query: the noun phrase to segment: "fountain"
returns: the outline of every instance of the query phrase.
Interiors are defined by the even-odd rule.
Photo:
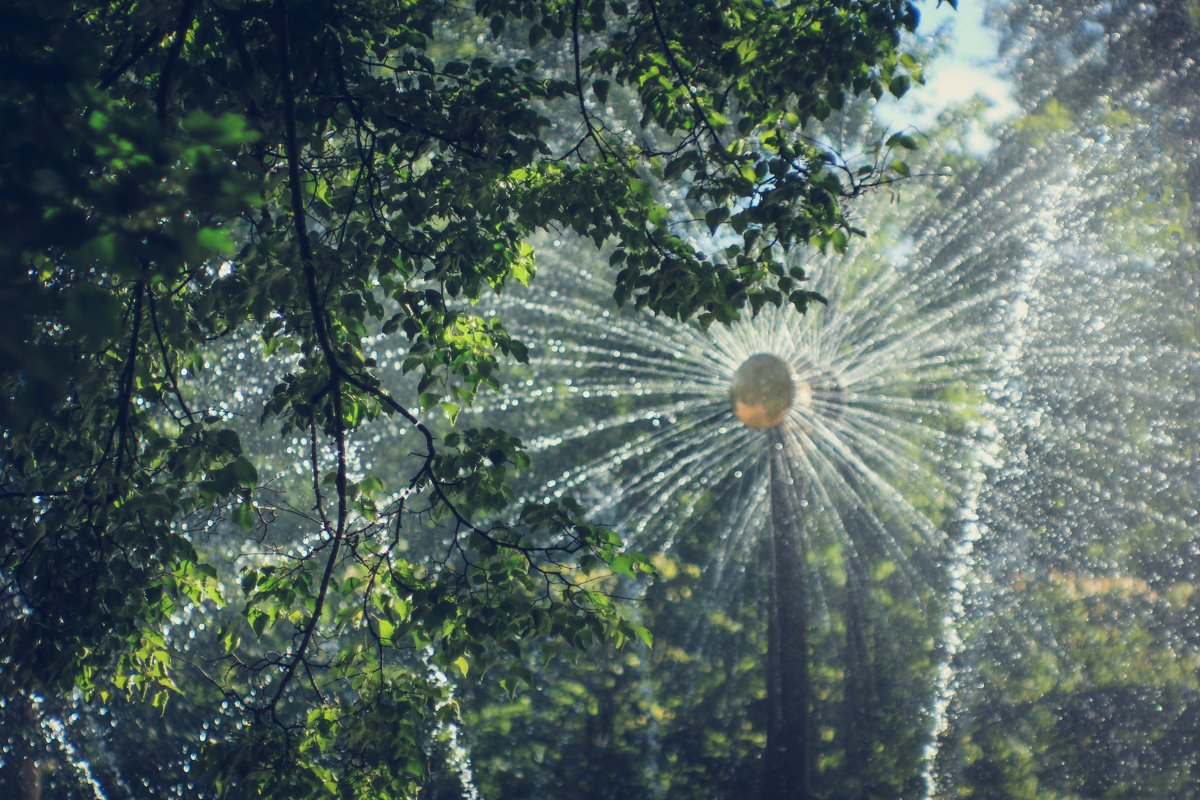
[[[996,4],[1014,26],[1006,39],[1007,64],[1038,64],[1019,85],[1024,115],[995,132],[987,155],[963,149],[952,137],[972,112],[944,116],[948,135],[930,145],[927,170],[949,163],[938,180],[904,189],[899,206],[877,197],[855,210],[876,235],[843,259],[816,257],[802,265],[831,304],[804,317],[773,308],[726,329],[703,330],[609,311],[602,272],[588,273],[588,257],[561,243],[568,274],[547,268],[545,292],[505,303],[530,340],[539,341],[528,376],[492,410],[531,423],[524,435],[551,474],[528,492],[581,494],[638,549],[657,554],[667,568],[661,597],[649,590],[644,612],[680,626],[658,628],[654,669],[688,677],[702,701],[646,701],[636,714],[655,718],[656,765],[693,758],[710,782],[711,796],[735,796],[773,762],[780,659],[769,655],[765,683],[754,682],[761,655],[779,648],[774,618],[760,635],[748,631],[764,603],[768,534],[804,517],[793,551],[808,641],[809,675],[787,671],[813,703],[802,739],[814,765],[812,796],[1002,797],[1185,797],[1200,758],[1199,641],[1194,633],[1200,553],[1194,543],[1198,397],[1195,169],[1187,167],[1196,134],[1196,68],[1186,44],[1198,40],[1195,22],[1171,3]],[[730,755],[702,759],[679,718],[684,711],[712,728]],[[750,363],[789,377],[791,391],[743,392],[738,375]],[[704,663],[718,664],[733,701],[704,686]],[[688,778],[681,766],[675,783],[646,796],[686,796]],[[677,588],[690,564],[691,597]]]
[[[988,371],[983,345],[989,288],[967,291],[956,262],[935,273],[890,266],[882,253],[869,253],[848,270],[832,259],[807,266],[830,305],[802,317],[791,309],[764,309],[759,316],[727,328],[702,329],[610,311],[601,279],[577,269],[548,276],[553,286],[547,293],[504,300],[497,313],[528,325],[527,340],[543,339],[530,364],[535,373],[497,403],[495,413],[547,424],[549,431],[529,437],[529,447],[543,459],[565,464],[563,471],[530,492],[585,494],[602,521],[618,526],[637,549],[669,554],[697,547],[687,533],[711,525],[712,544],[698,581],[712,608],[729,596],[753,603],[767,620],[761,720],[765,731],[763,797],[814,797],[807,776],[828,753],[826,714],[810,711],[815,696],[834,692],[845,699],[845,730],[870,728],[877,693],[861,671],[828,674],[830,647],[869,663],[866,639],[884,625],[865,598],[871,573],[889,572],[886,580],[914,596],[921,616],[940,615],[940,600],[928,589],[952,543],[934,519],[959,503],[951,478],[955,460],[973,446],[962,422],[977,404],[971,386]],[[566,400],[583,411],[584,423],[564,426],[553,411]],[[686,639],[700,649],[709,633],[700,610]],[[894,621],[892,631],[930,638],[912,618]],[[754,563],[770,563],[768,586],[758,586]],[[961,296],[950,303],[935,288],[957,287]],[[905,748],[914,753],[923,740],[909,729]],[[728,513],[714,523],[713,505]]]
[[[782,424],[793,405],[806,417],[816,413],[817,404],[823,403],[826,410],[841,408],[843,399],[835,381],[818,382],[819,374],[806,362],[792,366],[773,353],[757,353],[744,360],[734,373],[729,393],[735,416],[747,427],[765,430],[769,447],[770,525],[770,584],[768,604],[767,703],[769,709],[764,756],[763,798],[811,798],[811,734],[807,632],[810,601],[805,571],[805,541],[800,497],[804,494],[803,475],[794,468],[797,455],[789,450]]]
[[[770,469],[771,538],[771,576],[768,609],[767,700],[769,711],[766,739],[763,796],[767,798],[811,797],[808,650],[807,642],[808,596],[804,565],[804,547],[795,473],[791,468],[780,426],[793,405],[811,406],[813,392],[810,382],[793,380],[793,369],[781,358],[771,353],[758,353],[747,358],[735,371],[729,392],[735,416],[749,428],[765,429],[771,446]]]

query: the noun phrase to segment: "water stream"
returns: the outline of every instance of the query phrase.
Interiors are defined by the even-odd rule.
[[[601,269],[571,242],[560,243],[562,269],[546,263],[540,293],[501,301],[528,341],[538,342],[528,374],[492,410],[526,422],[527,441],[554,471],[529,492],[581,494],[638,549],[668,555],[717,513],[716,542],[698,577],[697,611],[746,602],[767,515],[764,436],[736,423],[726,396],[734,369],[752,353],[777,353],[817,392],[790,410],[783,429],[810,484],[804,512],[822,624],[838,632],[850,618],[856,569],[890,592],[907,585],[913,607],[939,621],[929,654],[916,779],[904,783],[906,796],[1186,797],[1200,754],[1200,691],[1197,686],[1200,555],[1194,540],[1199,459],[1200,297],[1195,224],[1198,9],[1188,3],[988,4],[1021,114],[989,133],[992,149],[981,157],[954,134],[981,125],[979,108],[948,108],[927,147],[922,169],[938,176],[862,203],[854,213],[872,235],[845,258],[808,256],[801,262],[830,304],[803,317],[782,309],[711,331],[609,310]],[[830,738],[853,729],[830,722]]]

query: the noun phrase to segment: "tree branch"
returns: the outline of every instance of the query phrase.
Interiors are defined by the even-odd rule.
[[[109,88],[128,70],[150,51],[156,41],[161,39],[161,31],[155,26],[126,60],[111,70],[107,76],[97,85],[100,90],[105,90]]]
[[[279,48],[282,77],[285,132],[285,149],[291,194],[293,219],[317,341],[331,376],[331,389],[337,457],[337,472],[335,480],[338,508],[334,529],[330,534],[332,542],[310,618],[305,626],[292,658],[286,666],[269,706],[274,711],[298,667],[302,663],[320,618],[343,540],[347,517],[347,490],[345,426],[341,392],[341,369],[331,342],[317,283],[315,260],[307,229],[302,184],[300,174],[300,150],[296,127],[295,92],[291,64],[286,0],[274,0],[274,25]]]
[[[655,30],[663,48],[663,56],[667,59],[681,84],[691,98],[694,106],[698,110],[702,110],[703,105],[679,65],[664,29],[658,11],[656,0],[647,0]],[[718,134],[706,116],[700,121],[709,133],[720,152],[724,153],[725,149]]]
[[[120,382],[117,419],[114,423],[118,437],[114,476],[119,476],[122,472],[128,433],[129,410],[132,399],[135,367],[139,344],[142,319],[142,307],[145,290],[144,283],[138,282],[136,290],[133,312],[132,332],[130,338],[125,364]]]
[[[166,121],[166,107],[167,97],[172,79],[172,74],[186,39],[185,31],[191,27],[195,5],[195,0],[185,0],[176,27],[166,61],[163,67],[155,100],[157,115],[160,122]]]
[[[156,305],[153,293],[149,293],[149,302],[150,316],[153,328],[160,350],[164,366],[164,370],[183,413],[190,422],[194,422],[194,417],[183,396],[175,374],[170,362],[169,353],[162,335],[156,311]]]
[[[604,155],[607,151],[597,134],[594,127],[584,99],[584,91],[582,83],[582,76],[579,33],[579,13],[582,0],[574,0],[572,11],[572,50],[574,69],[574,77],[578,102],[582,118],[586,128],[587,135],[595,144],[600,154]]]

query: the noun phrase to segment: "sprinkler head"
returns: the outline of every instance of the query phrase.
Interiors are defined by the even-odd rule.
[[[796,396],[796,388],[789,365],[778,356],[767,353],[759,353],[748,358],[736,369],[730,389],[730,397],[735,415],[747,426],[758,429],[774,428],[782,423]]]

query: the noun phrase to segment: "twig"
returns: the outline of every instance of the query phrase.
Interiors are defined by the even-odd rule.
[[[118,437],[114,476],[119,476],[122,471],[128,431],[129,409],[132,399],[136,362],[139,345],[142,316],[142,306],[145,289],[144,283],[138,282],[136,290],[133,312],[132,331],[129,343],[126,360],[120,382],[118,401],[118,416],[114,424]]]
[[[291,658],[285,668],[269,706],[273,715],[299,664],[305,661],[306,652],[320,619],[342,543],[347,517],[348,505],[345,427],[341,391],[341,371],[331,342],[317,285],[315,261],[307,229],[300,171],[300,151],[296,128],[295,90],[291,66],[286,0],[274,0],[276,36],[278,42],[283,85],[286,159],[291,190],[293,220],[307,286],[310,309],[319,346],[331,374],[331,397],[334,415],[337,468],[335,482],[338,504],[336,523],[330,535],[332,543],[310,617]],[[313,430],[315,451],[315,422]]]
[[[149,306],[152,325],[160,350],[163,359],[164,369],[183,413],[189,422],[195,422],[194,417],[183,396],[170,362],[169,353],[162,335],[156,311],[156,304],[152,291],[149,296]]]
[[[185,0],[176,27],[166,61],[161,71],[159,84],[155,100],[158,119],[161,123],[166,120],[166,109],[167,97],[172,79],[172,74],[186,39],[185,31],[192,26],[195,0]]]

